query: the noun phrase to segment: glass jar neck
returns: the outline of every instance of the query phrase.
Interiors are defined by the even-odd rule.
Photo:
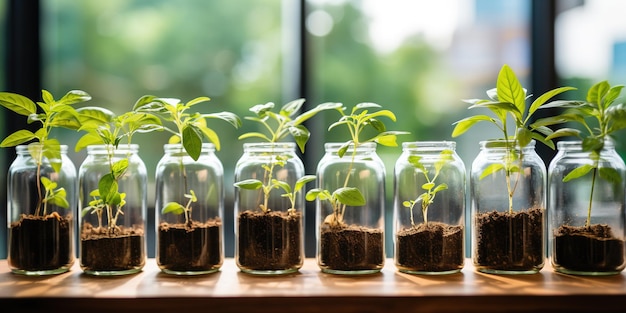
[[[445,150],[455,151],[456,142],[450,141],[417,141],[415,142],[404,142],[402,145],[403,151],[407,152],[422,153],[439,153]]]
[[[87,146],[87,151],[88,155],[99,156],[105,156],[110,154],[115,155],[126,155],[137,154],[139,149],[139,145],[135,144],[121,144],[116,148],[112,145],[93,145]]]
[[[557,150],[561,152],[567,153],[571,153],[590,152],[590,151],[583,151],[583,145],[581,140],[575,140],[573,141],[561,141],[557,142]],[[615,150],[615,143],[611,140],[605,140],[604,145],[601,151],[607,152]]]
[[[249,153],[253,154],[258,153],[270,153],[283,154],[294,153],[296,148],[296,144],[292,142],[282,142],[280,143],[245,143],[243,146],[244,153]]]
[[[368,142],[360,144],[356,148],[356,154],[359,155],[367,154],[376,153],[377,144],[373,142]],[[333,155],[338,155],[339,150],[344,147],[345,143],[327,143],[323,146],[325,147],[325,153]],[[351,154],[354,152],[355,148],[354,144],[350,144],[346,150],[346,154]]]
[[[498,140],[488,140],[486,141],[480,141],[480,147],[481,151],[496,152],[500,152],[504,153],[504,152],[513,150],[516,151],[520,151],[520,150],[524,153],[531,152],[535,150],[536,141],[532,139],[529,144],[521,148],[517,145],[514,145],[514,141]]]
[[[43,147],[44,146],[40,143],[30,143],[32,144],[24,145],[19,145],[15,147],[16,151],[16,154],[20,156],[29,156],[34,154],[38,154],[42,151]],[[68,150],[68,146],[66,145],[60,145],[60,151],[61,155],[66,155]]]
[[[176,156],[186,156],[188,155],[185,149],[182,144],[165,144],[164,146],[164,150],[165,154]],[[201,153],[204,154],[213,153],[215,150],[215,145],[211,143],[203,143],[201,149]]]

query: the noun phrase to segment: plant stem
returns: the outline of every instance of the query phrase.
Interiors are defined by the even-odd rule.
[[[592,177],[591,191],[590,193],[588,209],[586,223],[585,222],[585,227],[589,227],[591,223],[591,213],[593,198],[594,191],[597,174],[598,168],[598,160],[596,160],[595,162],[594,160],[595,165],[593,170]]]

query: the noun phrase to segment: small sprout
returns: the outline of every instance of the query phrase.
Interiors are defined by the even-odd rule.
[[[411,225],[415,226],[413,215],[413,208],[417,203],[421,203],[421,206],[424,224],[428,224],[428,209],[430,205],[434,203],[435,198],[438,192],[449,189],[446,183],[436,184],[436,181],[441,171],[445,165],[453,161],[453,152],[450,150],[444,150],[440,153],[438,161],[434,165],[435,172],[431,179],[430,174],[428,170],[422,162],[422,157],[418,156],[410,156],[408,159],[409,163],[415,167],[420,173],[422,173],[427,182],[420,187],[425,191],[414,200],[403,201],[403,206],[410,209]]]
[[[278,113],[273,112],[275,104],[271,102],[264,104],[258,104],[248,109],[257,116],[251,117],[245,117],[245,119],[259,123],[263,126],[267,133],[255,132],[250,132],[240,135],[239,139],[257,138],[270,143],[277,143],[284,139],[289,135],[293,137],[301,152],[305,152],[305,146],[310,136],[310,131],[302,124],[320,112],[332,109],[337,109],[341,107],[341,103],[323,103],[308,111],[298,114],[305,101],[304,99],[298,99],[285,104]],[[262,167],[265,171],[264,180],[252,179],[243,180],[233,185],[241,189],[252,190],[262,189],[263,193],[263,203],[259,204],[259,208],[266,213],[272,210],[268,207],[270,192],[276,188],[281,188],[286,192],[281,196],[290,198],[291,204],[289,211],[292,215],[297,208],[294,208],[295,202],[295,194],[299,191],[299,187],[303,187],[309,181],[310,177],[306,176],[297,180],[293,193],[287,183],[273,178],[274,169],[277,167],[284,167],[288,160],[288,156],[278,155],[271,158],[269,164],[263,164]],[[306,181],[300,186],[298,186],[301,181]]]

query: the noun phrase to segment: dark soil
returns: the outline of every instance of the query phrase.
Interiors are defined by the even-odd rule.
[[[482,213],[475,215],[476,231],[476,251],[475,261],[478,266],[486,269],[508,271],[531,271],[544,263],[543,239],[543,210],[539,208],[532,208],[526,211],[512,212],[492,212]]]
[[[204,223],[193,221],[190,227],[183,223],[177,224],[161,223],[158,228],[158,243],[159,247],[157,259],[157,263],[162,269],[171,271],[184,272],[201,272],[212,271],[219,267],[222,263],[221,232],[221,221],[210,220]]]
[[[238,215],[238,265],[247,270],[270,271],[277,271],[300,268],[303,262],[302,229],[302,214],[298,212],[291,214],[279,211],[261,212],[244,211]]]
[[[384,263],[384,240],[383,231],[379,229],[374,229],[355,225],[345,226],[345,225],[333,226],[325,223],[321,228],[320,238],[320,266],[333,270],[340,271],[349,271],[372,270],[380,269]]]
[[[43,271],[59,269],[63,267],[71,267],[74,261],[74,257],[72,241],[73,240],[72,231],[73,219],[69,216],[62,217],[55,213],[47,216],[21,215],[20,220],[16,222],[11,223],[9,231],[10,242],[11,248],[10,247],[9,263],[10,267],[26,271]]]
[[[396,243],[397,254],[396,265],[401,270],[420,272],[442,272],[459,270],[463,267],[464,261],[463,236],[463,227],[459,225],[450,225],[438,222],[430,222],[426,224],[420,224],[415,227],[407,228],[398,231]]]
[[[614,236],[610,227],[605,224],[595,224],[587,227],[583,226],[578,227],[574,226],[563,225],[555,230],[554,239],[554,262],[563,268],[571,271],[592,272],[604,272],[619,271],[623,267],[624,261],[624,240],[618,238]]]
[[[125,271],[141,267],[145,264],[144,233],[143,228],[117,226],[112,233],[105,227],[94,227],[90,224],[86,223],[83,228],[81,234],[81,265],[85,270],[94,271]]]

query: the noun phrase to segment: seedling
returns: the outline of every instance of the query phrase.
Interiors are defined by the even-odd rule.
[[[252,107],[250,111],[256,114],[256,117],[245,117],[245,119],[260,123],[269,133],[251,132],[240,135],[239,139],[258,138],[266,142],[275,143],[279,142],[290,135],[294,138],[301,152],[305,152],[305,146],[310,136],[310,131],[302,124],[307,120],[311,118],[321,111],[332,109],[336,109],[341,107],[341,103],[323,103],[310,110],[298,115],[305,99],[297,99],[286,104],[280,109],[279,113],[271,112],[275,104],[271,102],[264,104],[259,104]],[[268,206],[270,193],[274,188],[281,188],[285,191],[287,196],[291,193],[290,188],[285,189],[286,183],[273,178],[273,175],[275,167],[283,167],[288,160],[287,156],[278,155],[270,160],[269,164],[262,165],[265,173],[263,180],[253,179],[247,179],[233,184],[238,188],[250,190],[255,190],[262,189],[263,193],[263,203],[258,206],[265,214],[271,210]],[[300,188],[294,188],[295,193]]]
[[[6,92],[0,92],[0,105],[18,114],[27,116],[29,124],[37,122],[42,125],[34,132],[25,129],[19,130],[9,135],[0,143],[0,147],[13,147],[34,140],[28,147],[29,153],[36,163],[36,181],[38,198],[35,212],[35,216],[47,216],[47,204],[54,205],[67,209],[69,204],[66,198],[66,190],[62,187],[57,189],[57,184],[41,176],[41,168],[43,164],[43,158],[46,157],[55,172],[59,172],[62,166],[61,145],[57,139],[49,138],[50,132],[55,128],[66,128],[74,130],[79,129],[81,125],[76,110],[70,105],[90,100],[91,96],[80,90],[74,90],[70,91],[58,101],[54,99],[53,95],[46,90],[42,90],[42,102],[35,103],[26,97],[18,94]],[[38,107],[42,111],[38,114]]]
[[[98,189],[91,191],[90,195],[93,199],[81,212],[82,217],[89,213],[98,215],[98,227],[104,227],[103,219],[106,215],[106,226],[109,233],[114,234],[119,216],[124,214],[123,207],[126,203],[126,193],[120,192],[118,188],[119,180],[125,175],[129,165],[129,156],[114,162],[114,152],[125,138],[127,145],[131,145],[133,134],[147,132],[163,129],[160,119],[152,114],[132,111],[116,116],[109,110],[98,107],[86,107],[77,110],[82,124],[80,130],[88,132],[80,138],[74,150],[79,151],[89,145],[105,145],[107,149],[107,156],[110,172],[101,177],[98,184]],[[144,103],[150,103],[156,98],[152,96],[143,96],[137,101],[135,108]]]
[[[330,125],[328,131],[340,125],[345,125],[348,129],[351,138],[340,146],[338,152],[338,156],[342,158],[350,147],[352,148],[351,160],[343,186],[332,192],[323,189],[317,188],[310,190],[306,195],[306,200],[311,201],[318,199],[330,202],[333,212],[330,216],[326,217],[324,222],[335,226],[344,225],[343,217],[347,206],[361,206],[367,203],[361,191],[357,188],[349,187],[350,178],[351,178],[356,155],[358,147],[367,142],[374,142],[386,146],[397,146],[397,135],[409,133],[398,131],[387,131],[385,125],[377,118],[382,117],[386,117],[395,122],[397,117],[390,110],[382,110],[371,112],[367,109],[378,108],[382,107],[375,103],[360,103],[352,108],[350,114],[345,114],[345,108],[341,107],[337,108],[341,115],[338,121]],[[361,140],[360,136],[365,128],[369,126],[376,132],[373,136],[365,140]]]
[[[404,207],[409,208],[411,224],[414,228],[416,226],[414,221],[413,212],[413,208],[417,203],[421,203],[421,206],[424,224],[428,224],[428,209],[430,205],[434,203],[435,198],[438,192],[448,189],[448,185],[444,183],[437,184],[436,181],[442,169],[445,165],[453,160],[453,151],[449,150],[442,150],[434,167],[435,172],[431,179],[428,169],[422,162],[422,156],[409,156],[408,161],[413,166],[423,175],[426,181],[421,187],[425,191],[414,200],[407,200],[402,203]]]
[[[566,110],[563,114],[537,121],[546,125],[557,124],[567,122],[575,122],[581,124],[586,132],[571,128],[563,128],[556,131],[547,138],[552,139],[567,136],[576,136],[582,140],[582,150],[590,153],[591,164],[584,164],[571,171],[563,179],[564,183],[584,176],[591,172],[592,180],[585,227],[591,226],[591,214],[595,184],[597,176],[612,183],[621,183],[622,178],[619,172],[611,167],[599,167],[599,163],[606,140],[610,139],[615,132],[626,128],[626,106],[622,103],[614,104],[615,100],[619,97],[624,85],[611,86],[606,80],[592,86],[588,91],[586,101],[570,101],[556,102],[551,105],[546,105],[545,108],[562,108]],[[596,127],[589,123],[588,118],[595,121]]]
[[[138,102],[133,110],[137,112],[143,112],[158,115],[163,121],[175,124],[173,129],[164,124],[163,129],[172,134],[168,141],[171,144],[181,143],[187,153],[194,161],[198,160],[201,152],[204,139],[207,139],[212,142],[217,150],[220,150],[220,142],[218,134],[212,129],[207,126],[207,119],[219,119],[227,122],[236,128],[241,127],[241,121],[238,116],[230,112],[225,112],[205,114],[197,113],[191,113],[185,112],[193,106],[211,100],[207,97],[198,97],[186,103],[181,102],[179,99],[163,98],[157,98],[150,102]],[[189,199],[186,205],[176,202],[170,202],[164,205],[161,212],[164,214],[170,213],[178,215],[184,214],[185,220],[185,225],[191,226],[192,222],[191,216],[192,210],[191,204],[197,202],[197,198],[194,190],[188,188],[187,177],[182,158],[179,158],[179,163],[182,174],[184,178],[184,188],[188,193],[183,194],[185,198]]]
[[[576,90],[572,87],[561,87],[548,91],[533,101],[528,108],[525,101],[530,97],[520,83],[515,74],[509,66],[504,64],[498,75],[496,88],[487,91],[488,99],[472,99],[463,101],[472,105],[468,109],[481,108],[488,108],[496,117],[481,114],[468,117],[454,123],[455,127],[452,133],[452,137],[457,137],[464,133],[477,123],[486,121],[492,123],[502,132],[505,152],[504,162],[492,164],[483,170],[479,178],[482,179],[500,171],[504,171],[508,196],[508,212],[513,213],[513,197],[519,181],[519,174],[514,183],[512,177],[512,173],[520,173],[523,159],[522,150],[534,139],[543,143],[554,150],[555,147],[551,136],[554,132],[546,124],[538,123],[532,123],[533,114],[541,107],[548,106],[547,101],[557,95],[570,90]],[[508,120],[512,120],[513,132],[509,128]],[[514,153],[518,150],[519,154]]]

